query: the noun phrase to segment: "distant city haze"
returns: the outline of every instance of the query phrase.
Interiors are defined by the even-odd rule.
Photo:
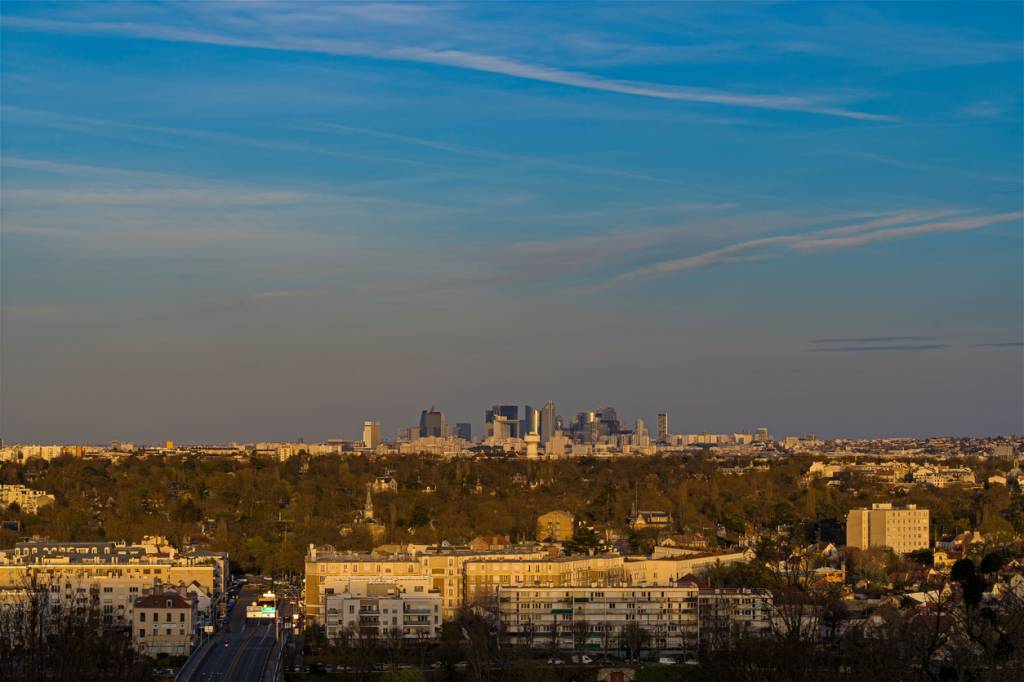
[[[4,4],[2,11],[2,171],[0,244],[0,434],[5,442],[240,442],[361,437],[364,420],[379,421],[386,440],[435,405],[450,426],[470,421],[478,438],[491,405],[555,405],[562,417],[611,405],[627,424],[669,413],[673,433],[753,431],[831,437],[994,435],[1024,432],[1024,74],[1021,3],[928,5],[927,12],[900,4],[474,4]]]

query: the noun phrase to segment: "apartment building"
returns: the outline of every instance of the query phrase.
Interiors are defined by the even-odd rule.
[[[306,557],[306,616],[320,623],[324,622],[324,597],[329,593],[358,592],[361,583],[385,580],[394,582],[402,592],[413,594],[431,591],[440,594],[443,620],[453,619],[464,604],[493,603],[497,586],[537,584],[554,585],[604,583],[621,579],[623,558],[619,557],[552,557],[546,550],[535,548],[514,548],[494,551],[475,551],[462,548],[431,547],[417,554],[374,555],[339,553],[330,548],[318,548],[311,545]]]
[[[904,507],[894,507],[889,503],[874,503],[870,509],[862,508],[850,510],[847,517],[846,546],[864,549],[871,547],[891,547],[895,552],[906,553],[929,547],[929,511],[925,509],[918,509],[915,504]]]
[[[53,504],[57,499],[44,491],[32,489],[22,485],[10,485],[0,484],[0,507],[6,509],[12,504],[17,504],[23,513],[35,515],[43,507]]]
[[[565,542],[572,539],[574,530],[573,525],[573,515],[569,512],[556,510],[538,516],[536,527],[536,538],[538,542]]]
[[[593,650],[617,649],[626,629],[633,624],[640,626],[650,637],[650,646],[665,651],[695,650],[698,640],[698,588],[693,582],[681,585],[640,587],[630,586],[576,587],[500,587],[497,594],[498,612],[503,637],[512,645],[568,649],[581,648]]]
[[[386,638],[397,636],[406,639],[431,639],[439,636],[442,619],[441,610],[441,595],[436,592],[414,593],[404,592],[395,583],[381,582],[367,583],[364,594],[343,593],[324,595],[324,623],[328,637],[333,639],[345,630],[361,637],[373,637]]]
[[[662,651],[695,651],[699,641],[714,642],[737,631],[760,632],[768,630],[772,625],[773,599],[770,591],[762,589],[704,589],[686,581],[672,585],[590,587],[501,587],[498,592],[498,613],[503,637],[512,645],[567,649],[580,648],[603,650],[619,648],[625,630],[633,624],[642,628],[650,638],[649,646]]]
[[[131,629],[133,646],[139,653],[154,657],[161,654],[172,656],[187,656],[191,653],[195,638],[195,625],[197,621],[196,606],[195,602],[173,591],[159,592],[137,598],[133,604]]]
[[[466,561],[464,565],[464,604],[490,608],[495,605],[499,587],[524,587],[528,586],[567,587],[582,585],[604,586],[621,583],[624,577],[623,558],[617,555],[549,557],[541,559],[511,558],[478,558]]]
[[[698,608],[699,634],[702,641],[710,644],[730,636],[735,632],[757,633],[771,629],[774,609],[774,600],[771,592],[766,589],[742,588],[723,588],[703,589],[698,592]]]
[[[13,549],[0,550],[0,589],[22,590],[31,588],[47,590],[51,599],[59,598],[70,605],[99,608],[105,623],[125,626],[132,623],[132,611],[136,600],[148,592],[164,588],[200,591],[210,598],[211,608],[218,611],[223,607],[227,584],[228,559],[225,553],[200,551],[178,552],[161,537],[147,537],[141,543],[130,545],[124,542],[62,542],[38,541],[18,542]]]
[[[666,584],[674,582],[688,575],[701,575],[713,566],[747,562],[752,556],[752,551],[745,549],[741,551],[719,552],[681,553],[673,555],[655,555],[651,557],[628,557],[624,565],[625,578],[632,584]]]

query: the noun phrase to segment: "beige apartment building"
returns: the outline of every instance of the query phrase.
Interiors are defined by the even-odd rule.
[[[565,542],[571,540],[573,536],[573,515],[566,511],[552,511],[538,516],[537,523],[536,538],[538,542]]]
[[[647,557],[628,557],[624,565],[626,579],[632,584],[668,584],[690,575],[698,576],[708,571],[710,567],[750,561],[752,551],[744,549],[743,551],[690,553],[675,555],[667,555]]]
[[[529,586],[566,587],[585,585],[603,586],[621,583],[624,576],[622,556],[615,555],[548,557],[541,559],[511,558],[480,558],[466,561],[464,567],[464,603],[468,605],[490,607],[494,604],[500,587],[524,587]]]
[[[175,592],[159,592],[136,599],[133,605],[132,616],[132,636],[133,646],[139,653],[153,657],[163,654],[170,656],[190,656],[195,635],[196,611],[195,603]]]
[[[328,548],[309,547],[305,564],[306,579],[305,614],[319,623],[324,623],[324,599],[327,594],[359,593],[361,584],[383,580],[394,582],[402,593],[412,594],[434,592],[440,595],[443,620],[452,619],[464,605],[493,602],[498,585],[557,585],[605,583],[621,580],[623,559],[618,556],[578,557],[553,557],[545,550],[532,548],[491,551],[474,551],[456,548],[432,547],[421,553],[384,556],[340,553]]]
[[[17,543],[14,548],[0,551],[0,590],[46,589],[52,598],[59,597],[69,604],[80,606],[96,606],[102,614],[104,622],[113,625],[129,625],[132,621],[132,612],[136,599],[152,591],[166,587],[198,590],[210,598],[211,608],[217,611],[224,602],[228,567],[226,554],[200,551],[179,553],[162,538],[150,537],[133,546],[123,542],[67,542],[33,541]]]
[[[6,509],[13,503],[17,504],[23,513],[35,515],[43,507],[54,504],[55,500],[54,496],[43,491],[32,489],[22,485],[10,485],[0,484],[0,507]]]
[[[889,547],[900,553],[906,553],[929,547],[929,511],[925,509],[918,509],[915,504],[904,507],[894,507],[889,503],[874,503],[870,509],[862,508],[850,510],[847,517],[846,546],[862,549],[873,547]]]

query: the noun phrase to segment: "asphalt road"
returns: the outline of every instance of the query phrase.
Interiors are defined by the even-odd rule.
[[[246,586],[241,592],[229,616],[230,632],[219,633],[213,637],[211,649],[198,667],[182,678],[183,682],[259,682],[274,644],[274,630],[272,621],[261,625],[252,624],[247,625],[245,621],[245,606],[254,601],[260,591],[257,587]]]

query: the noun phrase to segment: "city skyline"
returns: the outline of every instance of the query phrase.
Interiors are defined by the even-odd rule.
[[[766,425],[775,433],[849,437],[993,435],[1024,432],[1023,11],[1020,3],[595,5],[458,4],[5,3],[2,8],[3,135],[0,246],[0,433],[6,442],[147,442],[359,438],[364,420],[379,421],[387,438],[433,403],[451,424],[470,422],[479,437],[484,408],[511,398],[539,409],[550,399],[567,419],[581,409],[611,404],[654,431],[659,413],[670,414],[672,430],[723,432]]]

